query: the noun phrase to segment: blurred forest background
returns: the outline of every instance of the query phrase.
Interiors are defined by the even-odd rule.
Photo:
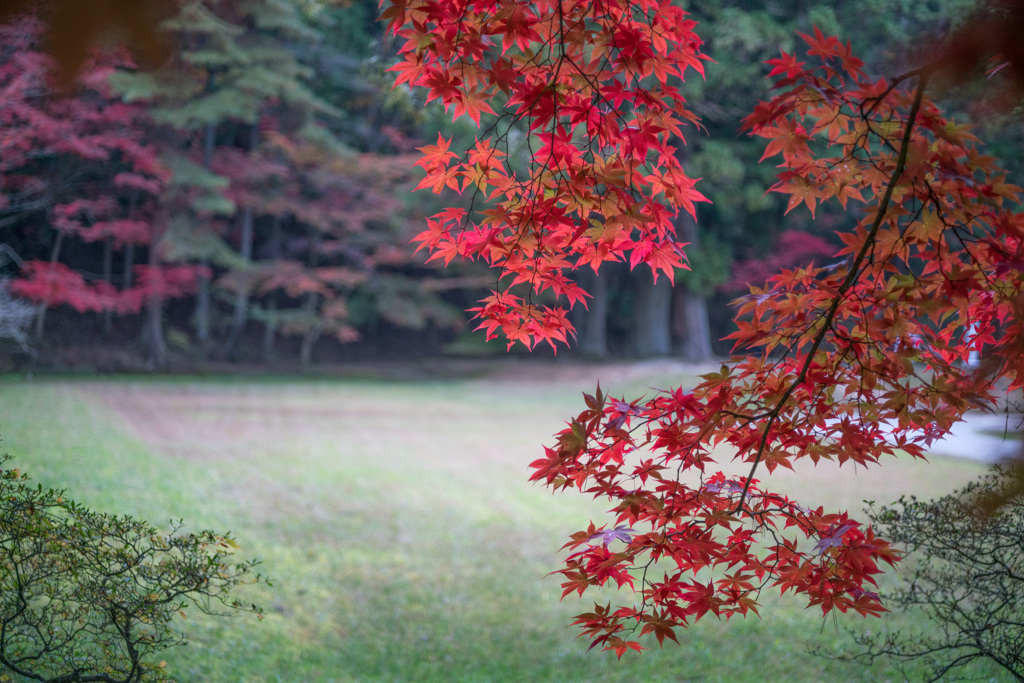
[[[504,341],[485,342],[464,311],[482,297],[497,275],[470,263],[443,268],[414,252],[408,240],[423,229],[425,216],[469,198],[410,191],[420,178],[416,149],[443,135],[468,140],[482,133],[392,82],[393,44],[377,24],[377,0],[193,0],[176,3],[177,11],[159,26],[174,56],[158,69],[141,69],[115,36],[91,56],[74,86],[54,86],[42,15],[29,13],[5,20],[0,36],[0,369],[195,370],[212,363],[289,368],[348,361],[505,353]],[[733,2],[688,3],[715,62],[707,67],[707,80],[686,83],[689,99],[707,130],[691,130],[680,154],[711,203],[699,206],[699,222],[679,219],[692,270],[678,272],[674,285],[623,265],[576,273],[593,297],[587,309],[573,312],[579,338],[563,355],[595,358],[673,356],[700,362],[730,350],[718,340],[732,330],[729,301],[782,268],[828,259],[836,246],[833,232],[858,220],[834,207],[820,207],[816,221],[800,210],[783,219],[786,197],[764,193],[774,181],[774,166],[758,163],[764,144],[737,133],[739,122],[767,92],[765,60],[792,49],[796,32],[817,28],[850,41],[868,61],[868,73],[898,74],[960,21],[975,4],[964,0],[880,0]],[[971,89],[985,86],[977,79],[945,94],[948,109],[982,126],[979,135],[1012,174],[1020,170],[1024,140],[1020,116],[983,109]],[[521,135],[521,154],[529,154],[529,140]]]

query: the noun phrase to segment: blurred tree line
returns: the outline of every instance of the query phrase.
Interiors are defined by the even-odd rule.
[[[337,4],[267,0],[177,2],[175,13],[160,24],[173,58],[159,69],[137,70],[130,53],[113,42],[94,51],[71,86],[55,88],[46,44],[49,7],[44,4],[3,24],[0,64],[0,238],[10,293],[37,306],[33,343],[42,349],[89,344],[112,345],[142,339],[151,367],[166,367],[169,348],[193,358],[268,361],[283,353],[296,353],[304,366],[326,339],[352,344],[365,336],[371,345],[402,327],[424,333],[461,326],[466,291],[482,281],[483,273],[446,272],[423,264],[407,244],[427,207],[408,198],[416,142],[423,129],[437,128],[418,104],[387,86],[387,47],[375,22],[375,3]]]
[[[0,34],[0,289],[37,307],[30,332],[0,320],[0,329],[20,329],[0,340],[10,357],[30,359],[26,339],[46,357],[64,349],[139,347],[153,368],[167,367],[169,359],[265,362],[293,358],[306,367],[315,359],[442,353],[466,339],[465,313],[495,275],[464,265],[441,270],[412,252],[409,241],[444,198],[408,191],[417,179],[415,148],[442,134],[469,137],[477,132],[391,84],[392,45],[376,22],[377,0],[180,0],[159,27],[172,55],[157,69],[137,69],[131,52],[111,41],[92,53],[73,85],[54,86],[44,29],[47,4],[6,20]],[[764,192],[774,181],[774,167],[758,164],[763,145],[736,133],[740,121],[766,93],[764,60],[792,47],[795,32],[818,28],[851,40],[877,73],[896,73],[926,47],[920,37],[948,30],[974,4],[961,0],[811,3],[806,1],[729,2],[688,3],[716,62],[707,66],[707,80],[686,83],[687,95],[707,130],[691,130],[680,153],[712,204],[701,205],[698,224],[681,217],[679,227],[693,270],[678,272],[675,285],[620,267],[578,274],[595,297],[574,315],[578,333],[575,352],[591,357],[676,355],[699,361],[729,350],[715,341],[731,331],[728,302],[779,269],[831,256],[831,232],[854,218],[822,208],[815,223],[798,211],[783,220],[784,199]],[[994,119],[1001,158],[1019,158],[1020,132]],[[967,110],[973,101],[969,93],[951,93],[950,106]]]

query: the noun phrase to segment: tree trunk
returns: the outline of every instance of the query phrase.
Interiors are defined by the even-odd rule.
[[[262,345],[262,359],[264,363],[270,363],[273,359],[277,328],[277,324],[271,315],[265,323]],[[282,249],[282,234],[279,215],[274,215],[272,221],[272,229],[269,246],[269,256],[272,261],[280,260]],[[278,292],[274,291],[268,298],[268,309],[272,314],[277,310],[278,300]]]
[[[210,337],[211,295],[211,281],[204,275],[198,275],[197,280],[197,288],[195,314],[196,334],[201,346],[205,349]],[[208,272],[209,264],[205,258],[198,262],[205,272]]]
[[[710,335],[710,329],[706,297],[701,293],[692,291],[682,284],[674,294],[673,305],[675,318],[673,327],[678,341],[680,357],[689,362],[705,362],[713,357]]]
[[[167,347],[163,332],[162,319],[162,298],[158,292],[152,290],[149,295],[147,306],[147,319],[146,336],[149,349],[149,356],[147,364],[152,370],[164,370],[167,365]],[[150,265],[154,264],[151,259]]]
[[[163,297],[158,287],[151,287],[147,302],[147,318],[146,335],[149,351],[148,367],[154,370],[164,370],[167,365],[167,349],[162,322],[162,313]],[[161,243],[166,227],[166,216],[161,213],[158,218],[160,224],[159,231],[151,242],[149,250],[149,261],[151,280],[157,278],[156,274],[161,264],[160,251]]]
[[[272,362],[274,358],[274,349],[276,338],[276,326],[268,319],[264,328],[261,349],[261,357],[263,362],[268,364]],[[267,309],[272,313],[276,311],[276,292],[271,298]]]
[[[125,249],[122,280],[123,278],[123,288],[128,289],[132,287],[134,283],[134,271],[135,249],[134,243],[128,243]]]
[[[635,296],[632,315],[632,346],[634,354],[641,357],[668,356],[671,352],[671,331],[670,324],[671,316],[672,284],[662,273],[656,284],[648,266],[642,266],[632,274]]]
[[[316,292],[311,291],[306,294],[303,307],[304,317],[304,324],[308,325],[302,339],[300,350],[300,369],[303,373],[311,366],[313,348],[321,333],[321,321],[317,311],[319,296]],[[310,226],[306,229],[309,242],[309,249],[307,264],[310,269],[316,268],[318,258],[318,252],[321,236],[316,228]]]
[[[212,122],[205,123],[203,134],[203,166],[205,170],[210,170],[212,166],[213,151],[215,140],[216,128],[216,124]]]
[[[35,338],[37,342],[42,340],[46,313],[48,309],[48,302],[45,301],[40,304],[36,317]],[[51,253],[50,261],[51,265],[57,263],[60,255],[64,232],[58,231]]]
[[[134,284],[135,243],[128,243],[125,247],[123,260],[122,273],[122,286],[123,290],[131,289]]]
[[[706,293],[688,287],[684,282],[677,286],[673,301],[673,329],[680,355],[689,362],[705,362],[713,357]],[[698,226],[691,216],[681,212],[676,222],[677,235],[680,241],[689,243],[691,249],[697,249],[700,243]],[[701,264],[692,264],[699,268]]]
[[[108,236],[104,241],[103,252],[103,280],[113,288],[113,238]],[[103,314],[103,335],[110,336],[112,329],[112,319],[113,313],[112,309],[108,307]]]
[[[238,343],[247,321],[249,297],[248,290],[249,285],[247,272],[242,272],[239,282],[239,289],[236,296],[232,321],[227,340],[224,347],[224,354],[227,359],[234,360],[237,354]],[[240,254],[247,267],[252,262],[253,240],[253,212],[250,206],[241,209],[239,219],[241,230]]]
[[[202,275],[198,277],[198,288],[196,296],[195,319],[196,333],[204,354],[210,337],[211,297],[211,282],[206,276]],[[203,139],[203,168],[208,171],[211,169],[215,139],[216,126],[213,122],[205,124]],[[209,263],[205,258],[199,262],[205,272],[209,267]],[[212,73],[208,78],[207,88],[211,88],[212,78]]]
[[[127,242],[124,248],[124,262],[122,266],[121,291],[129,289],[133,286],[135,243]],[[104,256],[104,279],[112,285],[113,275],[113,238],[108,238],[105,245]],[[135,220],[139,189],[134,189],[130,196],[128,212],[128,220]],[[104,334],[109,335],[112,330],[112,321],[113,311],[108,309],[105,313],[104,322]]]
[[[225,357],[232,359],[236,358],[238,342],[244,330],[248,317],[249,294],[248,289],[249,274],[247,270],[252,261],[254,234],[254,213],[251,206],[241,207],[239,219],[241,230],[240,254],[244,263],[245,270],[241,273],[239,292],[237,292],[231,326],[224,350]],[[249,129],[248,151],[251,155],[258,143],[258,125],[252,124]]]
[[[308,320],[310,321],[310,325],[305,332],[302,339],[299,359],[300,369],[303,373],[308,370],[312,363],[312,355],[313,349],[320,335],[320,327],[318,322],[312,322],[316,311],[316,307],[318,300],[318,295],[314,292],[308,292],[306,296],[304,311]]]
[[[608,356],[607,331],[609,273],[596,274],[589,268],[583,268],[578,275],[581,286],[593,296],[587,300],[587,309],[577,306],[576,324],[578,349],[582,356],[593,358],[604,358]]]

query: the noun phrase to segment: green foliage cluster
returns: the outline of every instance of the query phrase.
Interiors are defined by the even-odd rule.
[[[908,554],[907,567],[897,586],[884,594],[888,608],[926,617],[921,627],[861,634],[856,639],[862,650],[856,657],[890,658],[901,664],[918,659],[928,664],[928,680],[935,681],[952,675],[975,660],[989,660],[1018,680],[1024,680],[1024,499],[1020,490],[1020,472],[1014,467],[996,467],[993,472],[948,495],[925,502],[914,496],[903,497],[894,504],[871,509],[870,516],[876,528]]]
[[[26,475],[8,465],[11,457],[0,454],[0,679],[9,680],[2,672],[51,683],[85,681],[128,683],[170,681],[165,662],[154,659],[163,650],[187,644],[178,619],[186,619],[186,610],[193,608],[210,615],[247,610],[261,616],[260,609],[231,595],[238,587],[267,580],[255,571],[256,561],[235,561],[231,551],[238,546],[231,537],[210,531],[188,532],[179,520],[166,533],[132,517],[93,512],[66,498],[64,492],[28,484]]]

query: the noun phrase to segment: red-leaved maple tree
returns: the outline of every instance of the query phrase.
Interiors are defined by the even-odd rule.
[[[743,121],[745,130],[768,141],[764,159],[781,160],[776,191],[790,195],[789,210],[833,200],[861,218],[856,228],[840,235],[845,246],[828,262],[781,272],[737,302],[736,358],[691,390],[673,389],[634,401],[610,398],[598,389],[532,468],[532,479],[557,490],[574,488],[609,502],[611,520],[573,534],[562,575],[564,596],[611,583],[632,588],[639,597],[621,606],[599,605],[575,621],[594,644],[623,654],[651,634],[660,642],[709,613],[725,618],[757,610],[759,594],[769,586],[799,594],[821,610],[876,615],[885,610],[873,588],[875,575],[899,558],[887,542],[844,512],[811,508],[773,491],[757,477],[805,460],[870,466],[899,451],[919,457],[972,407],[991,405],[996,381],[1013,390],[1024,384],[1023,217],[1015,212],[1021,188],[1011,185],[966,126],[946,119],[927,95],[928,82],[941,61],[890,79],[868,78],[848,45],[816,31],[804,36],[806,56],[784,54],[770,62],[777,93]],[[675,157],[683,123],[697,123],[675,86],[689,68],[701,72],[700,41],[682,10],[661,0],[414,0],[388,3],[383,16],[403,40],[397,82],[425,88],[458,115],[488,126],[472,149],[455,151],[445,139],[422,149],[426,176],[420,187],[474,192],[481,205],[435,215],[418,239],[434,258],[481,258],[501,270],[496,288],[476,312],[489,336],[502,333],[512,342],[563,341],[572,330],[560,308],[536,303],[546,290],[573,305],[586,297],[565,271],[622,258],[667,274],[686,262],[670,228],[673,216],[702,199]],[[522,123],[532,145],[528,172],[516,171],[500,146],[510,125]],[[716,470],[715,460],[725,456],[750,465],[746,476],[732,478]],[[985,350],[986,360],[977,372],[966,367],[972,350]]]

